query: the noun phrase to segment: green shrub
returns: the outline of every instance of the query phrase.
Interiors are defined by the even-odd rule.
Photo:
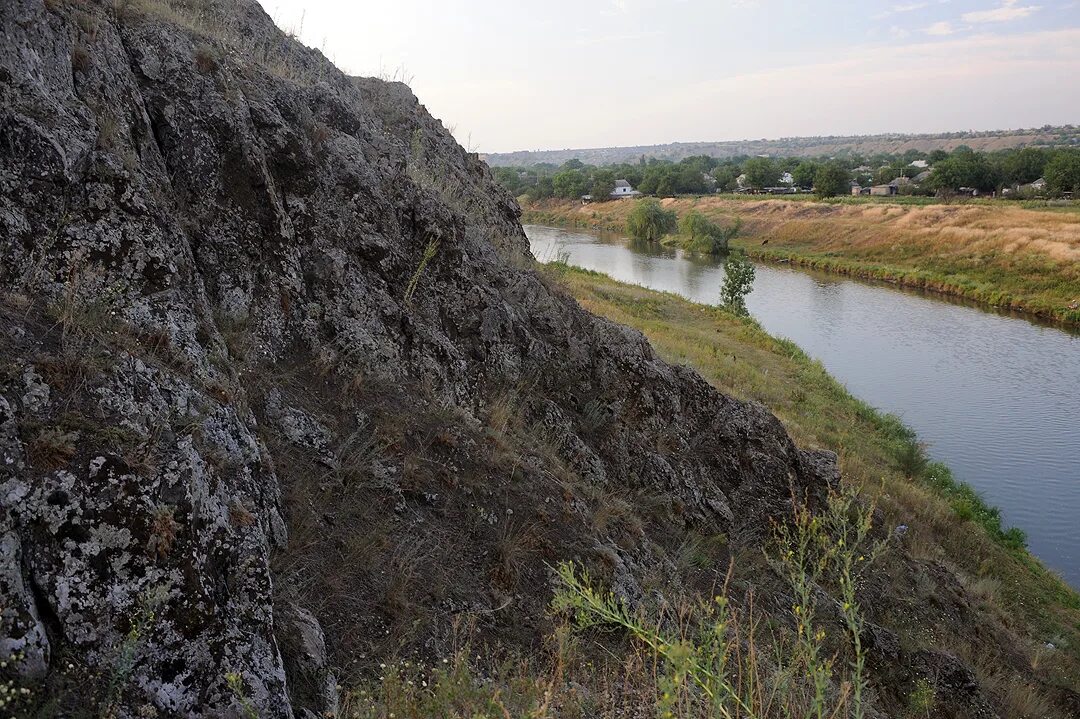
[[[737,235],[741,225],[739,221],[728,227],[723,227],[713,222],[696,210],[692,210],[678,221],[678,229],[681,240],[680,244],[686,249],[707,254],[718,255],[728,251],[729,241]]]
[[[917,682],[915,688],[908,697],[908,709],[912,717],[928,717],[934,709],[936,702],[936,692],[934,686],[924,678],[920,678]]]
[[[626,225],[626,231],[634,239],[657,242],[665,235],[677,230],[677,217],[674,211],[664,210],[658,201],[651,199],[646,199],[638,202],[627,218]]]
[[[897,444],[895,459],[897,469],[907,477],[917,479],[923,476],[930,464],[925,450],[925,446],[914,438],[905,436],[900,438]]]

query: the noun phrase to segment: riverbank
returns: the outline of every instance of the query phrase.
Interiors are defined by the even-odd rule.
[[[742,220],[742,234],[730,243],[753,257],[948,294],[1019,311],[1071,325],[1080,325],[1080,213],[982,203],[956,205],[930,204],[818,202],[799,200],[707,196],[664,199],[661,204],[681,215],[693,209],[720,223]],[[634,203],[622,201],[584,205],[570,201],[550,201],[524,206],[523,222],[624,232],[626,217]]]
[[[665,360],[690,366],[726,394],[763,403],[778,416],[798,444],[828,448],[839,453],[842,477],[878,499],[887,526],[910,526],[904,542],[912,562],[888,580],[896,582],[895,595],[910,597],[910,606],[894,608],[899,614],[927,612],[926,622],[934,624],[933,641],[989,675],[995,674],[970,626],[933,617],[936,592],[968,592],[1001,623],[1001,629],[1025,637],[1019,644],[1037,647],[1030,660],[1038,663],[1047,682],[1063,687],[1080,687],[1080,596],[1013,541],[1017,538],[1001,528],[995,511],[948,478],[947,468],[927,463],[912,432],[894,418],[879,413],[855,397],[793,343],[770,336],[753,321],[740,319],[721,309],[690,302],[674,295],[617,282],[603,275],[552,262],[544,269],[588,310],[641,331]],[[903,642],[918,645],[928,641],[923,622],[895,626],[888,606],[879,606],[871,619],[897,631]],[[963,586],[943,586],[943,566],[959,573]]]

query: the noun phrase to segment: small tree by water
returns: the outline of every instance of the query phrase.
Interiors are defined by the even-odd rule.
[[[692,210],[678,220],[679,233],[685,240],[682,246],[691,251],[715,255],[727,252],[729,241],[738,234],[741,224],[739,220],[728,226],[722,226],[713,222],[696,210]]]
[[[629,235],[634,239],[650,241],[658,241],[667,234],[674,232],[677,228],[677,217],[674,211],[664,210],[660,203],[652,199],[646,199],[638,202],[627,218],[626,228]]]
[[[738,255],[732,254],[725,265],[725,278],[721,290],[721,301],[724,306],[736,314],[742,316],[748,316],[745,298],[752,290],[755,275],[754,266]]]

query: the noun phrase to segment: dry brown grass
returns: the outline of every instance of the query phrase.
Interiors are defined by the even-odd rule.
[[[968,592],[976,601],[985,606],[996,606],[998,593],[1001,587],[1000,581],[992,577],[980,577],[966,582],[966,588]]]
[[[56,427],[41,429],[29,444],[28,451],[31,464],[44,469],[58,469],[66,466],[74,456],[76,451],[75,441],[79,438],[76,433],[65,431]]]
[[[168,556],[176,540],[180,527],[179,523],[175,519],[174,512],[171,507],[158,507],[153,516],[146,551],[151,558],[162,559]]]
[[[1005,716],[1017,719],[1064,719],[1064,715],[1055,709],[1045,698],[1037,686],[1019,677],[1005,674],[984,674],[980,673],[980,683],[995,695],[1005,709]]]
[[[516,588],[523,565],[536,554],[539,546],[540,527],[536,522],[523,523],[511,521],[502,524],[499,530],[495,548],[496,561],[493,571],[493,579],[501,587],[509,591]]]
[[[1056,262],[1080,262],[1080,215],[1073,213],[1053,213],[1005,205],[851,205],[818,203],[777,199],[740,201],[725,197],[667,198],[661,204],[682,214],[693,209],[708,215],[737,216],[745,220],[747,234],[753,237],[780,237],[821,250],[892,249],[896,244],[911,245],[938,253],[966,255],[999,252],[1009,256],[1026,252],[1039,253]],[[634,205],[628,201],[575,206],[565,210],[586,225],[597,216],[607,224],[621,226]]]

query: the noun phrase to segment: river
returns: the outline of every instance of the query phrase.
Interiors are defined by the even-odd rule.
[[[991,503],[1001,508],[1004,522],[1027,532],[1029,549],[1073,586],[1080,588],[1080,334],[1040,324],[1029,319],[918,292],[773,264],[755,263],[756,279],[747,303],[750,313],[772,334],[789,338],[818,360],[855,395],[878,408],[899,415],[927,443],[930,456],[949,465],[957,478],[971,484]],[[681,295],[696,302],[717,304],[723,277],[723,262],[608,234],[529,225],[525,227],[535,257],[544,262],[564,255],[570,264],[608,274],[618,280]]]

